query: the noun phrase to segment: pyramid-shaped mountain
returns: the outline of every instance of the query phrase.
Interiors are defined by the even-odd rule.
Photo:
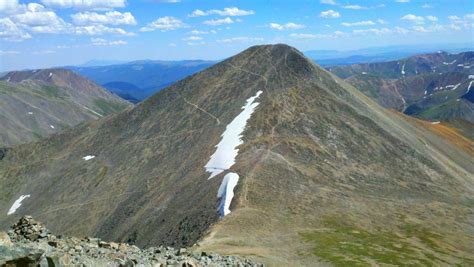
[[[109,240],[127,241],[142,246],[159,244],[188,245],[199,243],[198,249],[251,256],[271,265],[314,265],[318,262],[330,262],[338,265],[369,264],[399,264],[410,262],[414,265],[472,263],[472,225],[474,180],[471,149],[448,140],[424,124],[394,112],[385,110],[354,88],[313,63],[294,48],[284,45],[254,46],[237,55],[172,85],[130,110],[79,126],[43,141],[8,150],[0,163],[0,225],[5,228],[23,214],[30,214],[47,224],[53,231],[76,235],[94,235]]]

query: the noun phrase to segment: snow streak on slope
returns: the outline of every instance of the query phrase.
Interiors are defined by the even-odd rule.
[[[211,173],[209,179],[221,173],[231,167],[235,163],[235,159],[238,153],[238,149],[236,147],[242,144],[241,135],[245,128],[247,122],[250,118],[255,109],[260,103],[254,103],[257,97],[258,98],[262,91],[258,91],[256,95],[247,99],[246,104],[242,108],[242,112],[237,116],[234,119],[231,123],[226,126],[226,129],[222,135],[222,139],[216,146],[217,149],[205,166],[206,171]]]
[[[13,204],[7,213],[7,215],[10,215],[16,212],[16,211],[21,205],[23,200],[30,197],[29,193],[28,195],[21,195]]]
[[[234,195],[234,189],[237,184],[239,179],[239,175],[235,173],[231,172],[231,173],[226,174],[219,188],[217,196],[220,200],[218,210],[220,217],[223,217],[231,212],[229,208]]]

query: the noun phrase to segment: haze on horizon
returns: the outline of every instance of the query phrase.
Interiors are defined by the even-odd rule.
[[[226,58],[251,45],[273,43],[286,43],[304,51],[311,50],[352,50],[370,47],[399,46],[461,47],[466,44],[472,47],[474,40],[474,2],[467,0],[444,1],[395,0],[383,1],[341,0],[298,0],[298,5],[278,0],[265,2],[248,0],[234,1],[148,0],[129,1],[125,0],[98,0],[94,1],[78,0],[36,0],[32,1],[2,0],[0,4],[0,71],[83,64],[93,59],[130,61],[141,59],[179,60],[186,59],[203,59],[214,60]]]

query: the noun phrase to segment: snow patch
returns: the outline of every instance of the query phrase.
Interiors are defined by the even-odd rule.
[[[444,65],[451,65],[455,63],[457,61],[455,60],[451,61],[453,62],[443,62]]]
[[[439,124],[441,122],[439,121],[434,121],[436,122],[431,122],[431,124]]]
[[[53,73],[49,73],[49,77],[50,79],[53,75]]]
[[[469,75],[468,78],[470,79],[474,79],[474,75]]]
[[[253,103],[263,91],[258,91],[256,95],[247,99],[246,104],[242,108],[242,112],[234,118],[232,122],[227,125],[221,140],[216,146],[216,150],[208,162],[205,166],[206,171],[212,173],[208,179],[210,179],[228,169],[235,163],[235,159],[238,154],[238,149],[235,148],[244,142],[241,139],[241,135],[245,128],[247,123],[255,109],[260,103]]]
[[[13,204],[7,213],[7,215],[10,215],[16,212],[17,209],[22,205],[22,201],[25,199],[30,197],[29,193],[28,195],[21,195]]]
[[[362,72],[363,75],[366,75],[368,73],[366,72]]]
[[[88,155],[82,158],[86,161],[93,159],[94,157],[95,159],[95,155]]]
[[[33,115],[33,112],[28,112],[29,115]]]
[[[220,197],[220,202],[218,207],[218,211],[221,218],[225,216],[231,212],[229,208],[232,200],[234,196],[234,189],[237,184],[239,179],[239,175],[235,173],[231,172],[227,174],[226,174],[223,179],[218,191],[217,196],[219,199]]]
[[[403,64],[401,72],[402,75],[405,75],[405,64]]]
[[[52,125],[50,125],[50,128],[54,129],[56,128]]]
[[[103,117],[103,115],[87,107],[83,105],[81,105],[82,107],[89,111],[90,111],[95,114],[101,117]]]
[[[471,87],[474,82],[474,81],[470,81],[469,85],[467,89],[466,93],[469,93]]]
[[[425,96],[427,94],[427,90],[425,90],[424,93]]]

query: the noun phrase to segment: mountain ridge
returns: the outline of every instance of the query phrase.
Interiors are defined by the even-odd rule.
[[[156,244],[189,245],[199,242],[198,249],[250,256],[268,264],[281,265],[307,265],[330,262],[336,264],[361,263],[397,264],[407,259],[414,263],[473,262],[467,250],[472,241],[468,219],[474,186],[470,152],[462,151],[448,140],[413,122],[384,109],[353,87],[315,64],[294,48],[281,44],[252,47],[205,70],[179,81],[140,103],[134,108],[99,120],[87,123],[40,142],[9,149],[0,164],[0,210],[7,209],[19,195],[32,194],[18,210],[18,214],[30,213],[59,233],[96,235],[107,240],[126,241],[142,246]],[[227,127],[242,111],[242,106],[259,91],[258,104],[245,126],[234,165],[210,180],[205,167]],[[219,219],[218,212],[219,200],[217,196],[221,182],[228,172],[239,174],[240,178],[235,188],[229,214]],[[356,231],[371,242],[342,247],[331,241],[357,237]],[[17,215],[0,218],[0,226],[9,225]],[[391,246],[390,242],[401,242],[401,248]],[[81,159],[87,155],[96,156],[89,160]],[[444,212],[445,216],[438,216],[436,210]],[[363,246],[362,250],[354,250],[357,245]],[[388,254],[379,256],[381,249]],[[89,224],[81,224],[85,217]],[[398,236],[389,235],[394,230]]]

